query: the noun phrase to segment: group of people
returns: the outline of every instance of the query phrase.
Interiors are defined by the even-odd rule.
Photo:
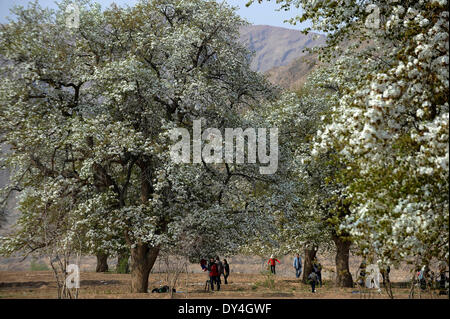
[[[379,283],[375,284],[375,280],[373,276],[373,268],[371,268],[368,274],[367,267],[367,263],[366,259],[363,259],[358,269],[357,278],[357,284],[361,287],[377,287]],[[380,268],[376,271],[379,271],[379,276],[381,274],[383,287],[386,287],[386,284],[390,282],[389,275],[391,270],[389,264],[388,266],[384,268]],[[366,282],[367,279],[370,274],[372,274],[370,282]]]
[[[206,259],[201,259],[200,264],[203,272],[209,272],[209,282],[211,290],[214,291],[214,286],[216,286],[219,292],[222,281],[221,278],[223,274],[225,284],[228,284],[228,279],[230,272],[230,266],[225,258],[222,263],[218,255],[216,258],[210,258],[209,263]],[[312,262],[312,268],[310,273],[307,278],[308,282],[311,286],[311,292],[315,294],[317,285],[322,286],[322,267],[316,256]],[[428,282],[432,282],[434,277],[434,273],[430,271],[428,266],[424,266],[421,270],[420,267],[417,272],[417,279],[422,289],[425,289]],[[448,285],[449,279],[445,267],[440,267],[439,282],[440,294],[448,294]],[[299,254],[297,253],[293,261],[293,266],[295,270],[295,274],[296,278],[300,278],[302,271],[302,260]],[[271,274],[276,274],[276,263],[282,264],[274,255],[271,255],[267,263],[270,267]],[[359,274],[360,284],[364,285],[363,281],[366,275],[366,262],[364,259],[359,268]],[[384,286],[389,279],[390,267],[388,266],[386,270],[380,271],[383,281]]]
[[[322,288],[322,265],[319,263],[317,258],[314,258],[312,264],[312,271],[308,276],[308,280],[311,286],[312,292],[313,293],[317,292],[315,291],[316,285],[320,285]],[[300,278],[302,271],[302,260],[299,254],[297,253],[293,261],[293,265],[295,272],[296,278]],[[270,265],[270,270],[272,274],[276,274],[276,263],[282,263],[273,255],[271,255],[267,263]]]
[[[448,272],[446,269],[446,264],[442,262],[439,266],[439,273],[437,274],[430,270],[430,268],[428,265],[424,265],[422,268],[418,268],[416,275],[416,280],[419,284],[421,290],[425,290],[428,288],[435,288],[439,289],[439,295],[449,295],[449,288],[448,290],[449,283],[449,277],[447,276]]]
[[[209,261],[202,259],[199,261],[203,272],[208,272],[209,276],[209,284],[212,292],[214,290],[215,285],[219,292],[222,282],[221,277],[224,276],[224,283],[228,285],[228,279],[230,272],[230,266],[225,258],[222,263],[218,255],[215,259],[211,257]],[[313,258],[311,273],[308,276],[308,281],[311,285],[312,293],[316,293],[316,286],[319,285],[322,287],[322,265],[319,263],[317,258]],[[297,253],[293,261],[293,266],[295,270],[295,274],[296,278],[300,278],[302,271],[302,260],[299,254]],[[276,263],[282,264],[274,255],[271,255],[267,263],[270,267],[271,274],[276,274]]]
[[[209,263],[205,259],[201,259],[200,263],[202,271],[209,272],[209,282],[211,291],[214,291],[214,285],[216,285],[218,291],[220,291],[221,281],[221,276],[223,275],[225,284],[228,284],[228,277],[230,273],[230,266],[225,258],[222,263],[218,255],[215,259],[211,257]]]
[[[448,295],[449,277],[447,276],[446,263],[441,261],[438,268],[440,273],[435,274],[427,264],[422,267],[418,266],[416,269],[415,278],[414,277],[415,282],[420,288],[423,291],[427,289],[439,289],[439,295]],[[366,281],[367,276],[369,275],[367,269],[367,263],[365,259],[361,263],[358,270],[358,279],[357,283],[362,287],[371,287]],[[388,267],[378,269],[380,276],[381,274],[383,287],[386,287],[386,284],[390,282],[389,276],[390,272],[390,266],[386,266]]]

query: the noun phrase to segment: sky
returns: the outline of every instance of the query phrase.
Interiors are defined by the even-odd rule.
[[[249,7],[244,7],[248,0],[225,0],[230,5],[239,7],[238,14],[249,22],[256,25],[261,24],[282,27],[293,29],[300,29],[300,26],[295,26],[282,22],[285,20],[295,16],[299,13],[292,9],[292,11],[275,11],[278,7],[275,2],[275,0],[269,1],[265,1],[260,4],[256,2]],[[32,0],[0,0],[0,23],[4,23],[7,22],[6,17],[10,15],[9,9],[15,5],[21,5],[25,6]],[[137,2],[137,0],[97,0],[103,7],[107,7],[114,2],[119,5],[123,5],[127,4],[131,6]],[[38,0],[39,4],[44,7],[56,8],[55,4],[56,0]],[[222,0],[215,0],[218,1],[224,1]]]

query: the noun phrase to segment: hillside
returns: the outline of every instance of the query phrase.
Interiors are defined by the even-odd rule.
[[[252,69],[263,73],[276,67],[285,66],[297,59],[306,55],[307,53],[303,51],[304,49],[324,45],[326,40],[326,36],[312,33],[305,35],[298,30],[289,29],[264,25],[254,25],[241,28],[241,40],[249,49],[255,53],[251,63]]]
[[[278,66],[271,69],[265,72],[269,81],[285,89],[292,90],[297,90],[302,87],[310,73],[317,67],[319,63],[317,56],[318,55],[307,53],[302,56],[296,58],[286,65]],[[347,40],[339,44],[344,50],[356,42]],[[369,42],[361,45],[359,50],[366,48],[374,43]]]
[[[308,54],[294,60],[286,66],[275,67],[266,72],[269,81],[285,89],[296,90],[300,88],[305,82],[308,76],[316,67],[317,63],[317,59],[312,55]]]

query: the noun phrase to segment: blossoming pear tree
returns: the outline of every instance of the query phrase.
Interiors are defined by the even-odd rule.
[[[14,233],[2,239],[2,251],[9,253],[16,251],[36,252],[55,243],[66,243],[66,248],[81,240],[83,252],[113,253],[128,248],[131,254],[132,292],[147,292],[149,274],[160,250],[176,245],[191,247],[184,252],[189,256],[234,251],[246,242],[241,235],[260,225],[254,213],[245,209],[243,196],[251,195],[252,184],[257,176],[256,166],[228,164],[182,164],[171,161],[169,131],[175,127],[191,128],[193,120],[203,118],[207,126],[220,128],[242,126],[240,112],[272,96],[273,90],[262,77],[249,69],[249,53],[238,41],[240,27],[244,23],[229,6],[212,1],[142,0],[132,7],[124,8],[115,6],[102,10],[99,5],[88,1],[79,1],[79,25],[66,25],[68,1],[62,1],[56,11],[41,8],[35,3],[26,8],[15,8],[16,20],[2,26],[0,37],[0,54],[7,62],[2,65],[3,80],[0,89],[0,122],[2,142],[11,146],[10,152],[1,155],[12,173],[10,184],[4,189],[6,196],[13,188],[20,191],[19,210],[21,214]],[[50,228],[54,236],[48,240]]]
[[[352,64],[364,68],[370,65],[371,71],[364,75],[346,67],[347,73],[339,71],[341,80],[350,83],[342,90],[339,102],[334,108],[329,125],[317,136],[315,149],[318,153],[333,149],[337,150],[345,164],[339,179],[346,187],[350,212],[342,228],[347,230],[356,241],[364,255],[373,256],[381,266],[411,259],[420,264],[427,264],[434,258],[447,264],[449,259],[449,229],[448,166],[449,156],[448,123],[449,55],[448,0],[394,1],[328,1],[288,0],[280,2],[283,7],[289,8],[301,5],[305,11],[291,22],[311,21],[311,29],[329,32],[327,46],[323,49],[321,57],[327,62],[336,57],[353,60]]]
[[[328,77],[333,73],[334,67],[319,66],[309,77],[303,88],[296,94],[287,92],[275,102],[265,104],[258,114],[271,124],[280,128],[280,160],[282,164],[276,177],[277,181],[268,187],[265,205],[271,206],[265,210],[272,213],[271,230],[267,230],[267,236],[260,236],[255,242],[253,253],[261,252],[283,254],[298,252],[300,248],[305,248],[304,255],[305,264],[304,279],[305,283],[312,268],[311,263],[318,249],[336,251],[336,281],[338,286],[352,286],[353,282],[349,269],[349,252],[352,241],[349,233],[340,229],[348,212],[344,203],[345,187],[333,179],[342,166],[331,151],[325,154],[313,155],[314,137],[326,125],[325,121],[332,108],[339,100],[340,83]]]

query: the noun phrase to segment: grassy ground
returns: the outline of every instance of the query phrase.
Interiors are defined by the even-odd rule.
[[[325,281],[323,287],[317,289],[317,294],[310,293],[310,286],[300,283],[296,278],[270,277],[260,274],[231,274],[228,285],[222,285],[221,291],[208,292],[204,290],[206,274],[190,273],[182,274],[178,281],[177,291],[172,298],[224,298],[228,299],[237,298],[325,298],[329,299],[342,298],[360,299],[365,298],[388,298],[385,292],[360,293],[357,288],[335,288],[330,281]],[[48,271],[0,271],[0,298],[57,298],[56,284],[52,272]],[[170,294],[162,293],[134,294],[130,292],[130,275],[124,274],[85,272],[81,272],[79,298],[170,298]],[[166,274],[150,274],[149,290],[165,284]],[[394,283],[394,298],[408,298],[409,288],[399,283]],[[446,296],[432,296],[428,293],[424,293],[420,298],[449,298]]]

